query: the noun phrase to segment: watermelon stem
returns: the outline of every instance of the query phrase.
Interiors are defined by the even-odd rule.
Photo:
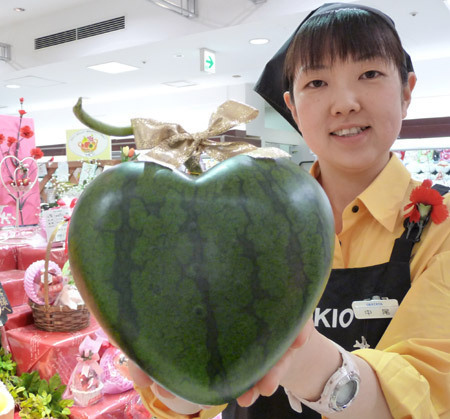
[[[198,156],[192,155],[183,163],[191,175],[198,175],[202,173],[203,173],[203,171],[200,165],[199,159]]]

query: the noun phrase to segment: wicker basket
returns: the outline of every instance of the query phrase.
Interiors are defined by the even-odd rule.
[[[32,310],[35,326],[40,329],[52,332],[71,332],[83,329],[89,326],[90,318],[90,314],[87,308],[84,304],[78,306],[76,310],[66,306],[53,306],[49,304],[49,299],[48,290],[49,286],[48,281],[48,269],[51,250],[54,239],[59,228],[67,222],[63,219],[57,226],[53,232],[48,242],[46,252],[44,270],[44,296],[45,304],[41,305],[29,300],[29,305]]]

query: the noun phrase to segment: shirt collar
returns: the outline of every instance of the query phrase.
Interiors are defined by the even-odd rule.
[[[388,230],[393,232],[398,218],[399,212],[402,208],[407,193],[411,175],[396,155],[392,153],[389,162],[375,179],[356,199],[361,201],[376,220],[384,226]],[[311,174],[317,179],[320,173],[320,166],[316,160],[311,169]]]

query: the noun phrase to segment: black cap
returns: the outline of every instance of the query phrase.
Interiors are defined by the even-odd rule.
[[[259,94],[282,116],[298,131],[298,128],[291,114],[284,101],[283,96],[284,92],[289,91],[289,84],[283,73],[285,59],[289,47],[302,25],[311,17],[317,15],[326,13],[333,10],[348,9],[359,9],[368,11],[381,17],[395,30],[395,26],[393,21],[390,17],[378,10],[367,6],[348,3],[325,3],[325,4],[309,13],[305,19],[300,24],[288,40],[283,45],[266,65],[254,88],[255,91]],[[406,65],[408,72],[414,71],[411,59],[408,53],[404,50]]]

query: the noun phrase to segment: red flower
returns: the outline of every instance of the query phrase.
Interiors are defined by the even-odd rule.
[[[40,148],[32,148],[30,152],[30,156],[37,160],[38,159],[42,158],[44,155],[44,154]]]
[[[23,104],[24,98],[22,97],[20,98],[19,99],[20,103]]]
[[[21,109],[18,111],[21,116],[25,115],[26,113],[26,111],[22,109]]]
[[[135,152],[135,149],[134,148],[130,148],[128,153],[128,157],[130,158],[134,156]]]
[[[10,136],[9,136],[7,140],[8,147],[10,147],[13,145],[11,144],[17,143],[17,138]]]
[[[430,214],[432,221],[437,224],[441,223],[447,219],[449,215],[448,208],[443,202],[443,198],[438,191],[431,188],[432,184],[431,180],[423,180],[423,184],[413,189],[410,195],[410,203],[404,207],[405,211],[411,208],[409,212],[405,214],[405,218],[409,218],[410,222],[418,222],[426,218]]]
[[[0,144],[2,144],[4,142],[5,138],[6,137],[2,134],[0,134]]]
[[[31,138],[34,134],[35,133],[31,130],[30,126],[26,125],[20,129],[20,135],[25,138]]]

